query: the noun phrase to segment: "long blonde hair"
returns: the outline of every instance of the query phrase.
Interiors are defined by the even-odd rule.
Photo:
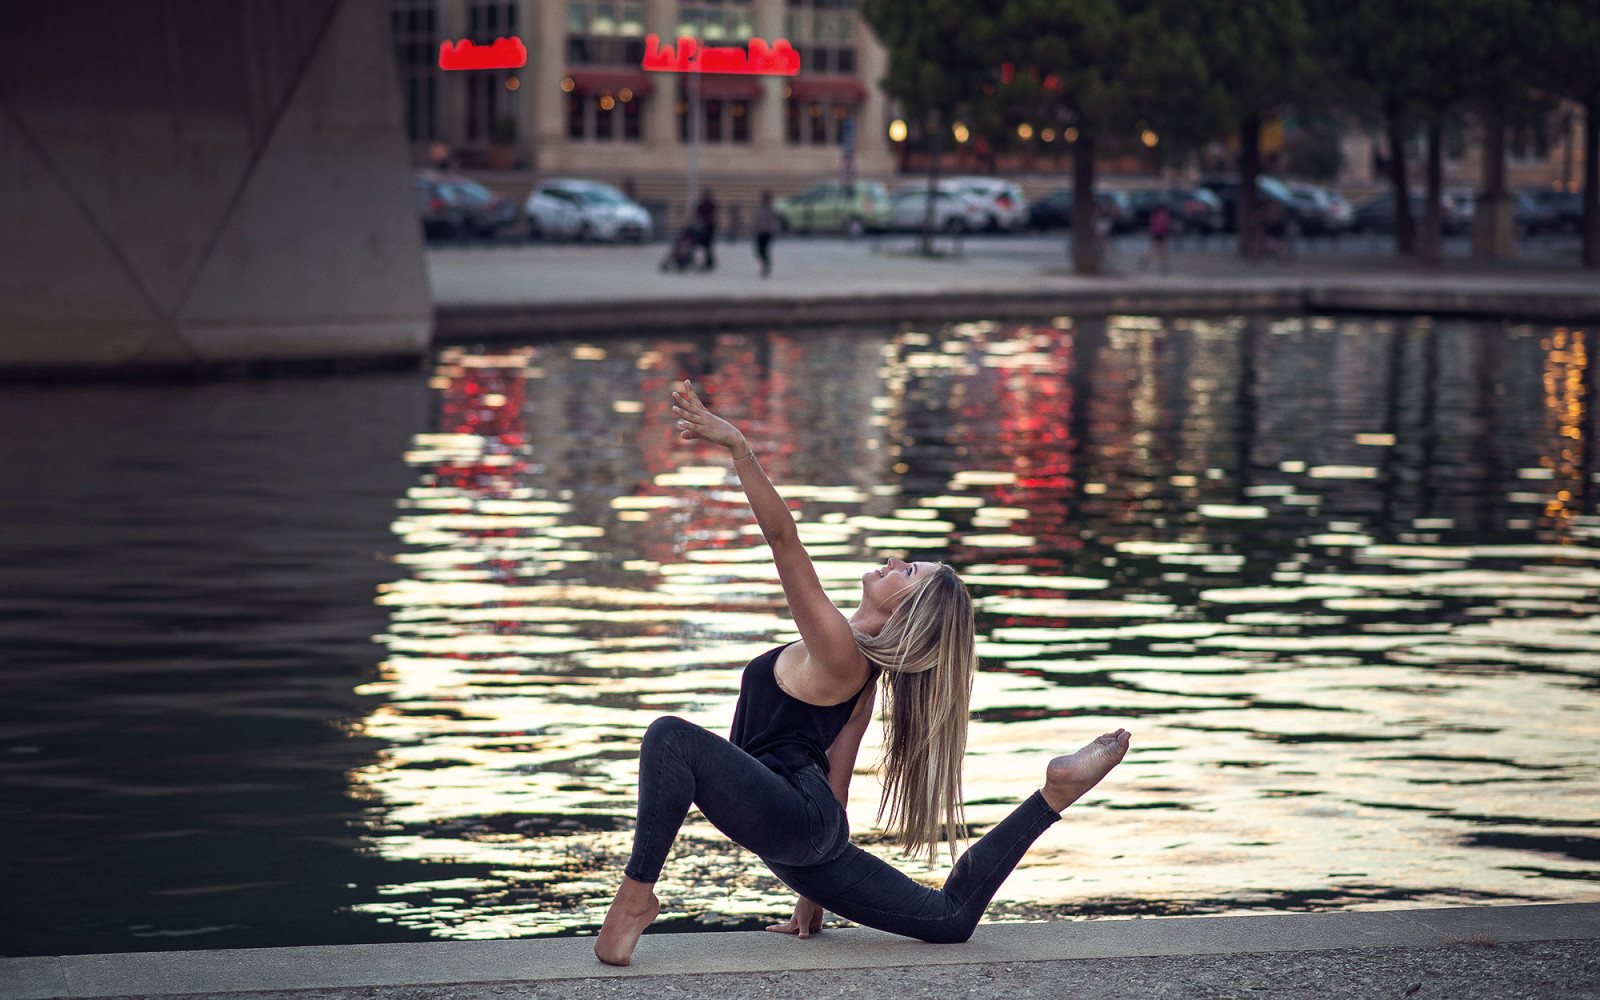
[[[963,583],[951,567],[942,563],[907,593],[876,636],[856,632],[857,643],[870,662],[882,672],[885,695],[885,728],[882,767],[884,778],[878,821],[886,819],[890,836],[908,853],[926,852],[931,863],[941,840],[947,841],[954,857],[955,843],[965,828],[961,777],[976,660],[974,609]]]

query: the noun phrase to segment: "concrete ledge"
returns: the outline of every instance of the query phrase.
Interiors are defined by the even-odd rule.
[[[808,941],[759,932],[646,935],[637,949],[634,966],[621,969],[600,965],[592,955],[592,937],[71,956],[0,960],[0,1000],[19,1000],[515,982],[791,970],[871,968],[1307,951],[1380,947],[1439,947],[1458,941],[1485,939],[1500,943],[1600,939],[1600,903],[1513,906],[984,925],[966,944],[936,946],[860,928],[828,931]]]
[[[1354,313],[1508,318],[1531,321],[1584,323],[1600,319],[1600,294],[1549,293],[1357,286],[1281,286],[1262,288],[1148,288],[1036,293],[962,291],[926,294],[824,295],[618,301],[441,305],[436,309],[435,341],[443,344],[472,340],[630,334],[643,332],[856,323],[935,322],[960,320],[1128,314],[1176,316],[1234,314]]]

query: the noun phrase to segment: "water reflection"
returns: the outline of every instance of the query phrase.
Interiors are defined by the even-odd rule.
[[[1023,325],[629,340],[443,352],[433,375],[438,420],[406,453],[416,475],[393,526],[405,548],[378,601],[389,613],[384,667],[359,693],[380,699],[361,731],[385,749],[349,777],[371,809],[364,842],[374,855],[455,874],[393,882],[357,909],[402,928],[464,938],[557,932],[596,927],[629,845],[637,739],[654,716],[673,712],[725,730],[744,661],[792,635],[774,573],[725,459],[676,441],[665,401],[670,381],[687,374],[747,434],[785,495],[835,600],[852,605],[863,570],[890,555],[951,560],[979,598],[982,656],[967,769],[970,818],[981,828],[1033,788],[1045,757],[1119,723],[1136,729],[1138,753],[1037,848],[1001,892],[997,915],[1206,911],[1600,897],[1595,810],[1600,613],[1587,331],[1418,320],[1118,318]],[[701,821],[690,823],[660,889],[669,920],[747,925],[785,909],[783,887]],[[850,811],[869,842],[876,783],[859,780]]]

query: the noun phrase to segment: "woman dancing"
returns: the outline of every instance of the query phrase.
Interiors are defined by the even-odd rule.
[[[642,933],[660,911],[653,887],[691,803],[727,837],[758,855],[800,897],[790,920],[767,929],[805,938],[819,931],[827,909],[855,923],[932,942],[967,941],[993,895],[1037,837],[1124,758],[1131,735],[1120,728],[1047,765],[1044,785],[961,855],[940,891],[926,887],[850,843],[845,807],[852,773],[881,679],[886,703],[881,817],[900,846],[933,857],[939,843],[963,830],[961,773],[976,657],[974,614],[965,586],[947,564],[893,560],[863,576],[861,604],[847,617],[831,603],[801,542],[792,516],[738,429],[706,408],[686,380],[673,397],[680,437],[726,447],[771,552],[800,640],[764,653],[745,667],[730,740],[673,716],[651,724],[641,743],[638,816],[631,859],[594,945],[599,960],[627,966]]]

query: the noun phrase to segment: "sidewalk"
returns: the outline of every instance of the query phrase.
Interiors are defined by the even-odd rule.
[[[593,958],[590,937],[86,956],[0,960],[0,1000],[82,997],[239,997],[315,1000],[541,998],[830,996],[890,1000],[918,997],[1271,998],[1383,997],[1563,1000],[1600,997],[1600,903],[983,925],[967,944],[934,946],[859,928],[827,931],[807,941],[761,932],[646,935],[628,968],[604,967]]]
[[[427,253],[440,341],[823,323],[883,323],[1138,313],[1177,315],[1228,312],[1371,312],[1474,316],[1552,322],[1591,322],[1600,318],[1600,273],[1578,269],[1574,252],[1563,244],[1540,244],[1520,260],[1494,262],[1455,257],[1436,270],[1395,259],[1378,240],[1353,236],[1286,259],[1246,260],[1229,251],[1219,236],[1204,249],[1175,249],[1169,274],[1142,267],[1145,240],[1129,236],[1113,241],[1103,276],[1073,274],[1062,236],[977,237],[937,242],[942,255],[930,259],[916,253],[916,237],[887,236],[856,239],[787,239],[776,243],[773,277],[762,280],[748,244],[722,243],[715,272],[661,272],[662,245],[530,245],[517,247],[432,249]]]

